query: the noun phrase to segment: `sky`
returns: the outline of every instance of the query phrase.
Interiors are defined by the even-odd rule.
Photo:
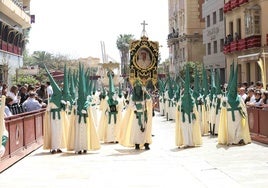
[[[29,42],[27,48],[31,54],[35,51],[46,51],[55,54],[67,55],[74,58],[96,57],[102,60],[101,41],[104,41],[106,53],[115,61],[120,62],[120,54],[116,46],[116,40],[120,34],[133,34],[135,39],[140,39],[143,28],[141,24],[144,20],[148,24],[145,28],[149,40],[159,42],[161,57],[162,61],[168,58],[167,36],[168,36],[168,0],[74,0],[31,0],[31,14],[35,16],[35,20],[30,31]]]

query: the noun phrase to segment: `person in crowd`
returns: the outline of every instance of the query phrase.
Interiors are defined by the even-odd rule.
[[[46,89],[46,85],[45,84],[41,84],[41,86],[36,90],[37,96],[41,99],[42,99],[43,102],[47,104],[47,98],[48,98]]]
[[[255,92],[255,100],[253,105],[256,107],[257,107],[261,106],[262,102],[262,96],[261,98],[262,94],[261,90],[257,89]]]
[[[2,90],[1,95],[5,95],[6,96],[8,92],[8,88],[7,84],[4,83],[2,86]]]
[[[18,87],[15,85],[13,85],[10,89],[10,90],[7,94],[7,96],[10,96],[13,100],[13,105],[20,103],[19,102],[18,91]]]
[[[108,97],[104,99],[105,101],[102,102],[101,111],[102,111],[101,116],[98,127],[98,133],[100,141],[106,143],[114,143],[117,141],[116,138],[116,129],[119,120],[118,117],[119,106],[118,105],[117,94],[116,94],[114,85],[112,75],[113,74],[109,73],[109,86]]]
[[[187,63],[185,81],[183,94],[178,103],[178,106],[176,118],[175,143],[179,148],[184,147],[182,148],[201,146],[202,144],[202,136],[200,126],[200,119],[199,121],[200,116],[197,110],[194,99],[190,90],[190,79],[189,70],[189,66]]]
[[[256,90],[260,90],[262,92],[266,91],[265,90],[263,86],[263,83],[261,81],[257,81],[256,84],[255,88]]]
[[[135,149],[138,150],[144,147],[146,151],[150,149],[149,145],[152,143],[152,100],[145,87],[143,86],[141,81],[138,78],[133,85],[133,92],[132,92],[128,108],[121,122],[120,127],[121,131],[120,132],[119,143],[124,146],[131,147],[135,146]]]
[[[243,100],[237,91],[237,71],[238,67],[236,64],[236,69],[230,72],[228,88],[227,95],[222,98],[222,102],[220,115],[220,119],[218,137],[218,143],[225,145],[243,145],[251,143],[251,139],[249,130],[247,109]],[[234,67],[234,63],[232,66]]]
[[[79,65],[79,69],[78,90],[78,96],[77,101],[75,105],[76,110],[76,114],[74,114],[74,124],[70,124],[70,126],[73,126],[71,135],[67,141],[71,143],[66,144],[71,147],[66,149],[70,150],[68,151],[74,150],[74,152],[78,154],[87,153],[88,150],[96,150],[100,149],[100,144],[95,124],[94,125],[92,110],[90,107],[90,101],[86,95],[85,96],[86,91],[86,87],[85,76],[82,65],[80,63]]]
[[[252,88],[248,88],[247,97],[245,100],[246,101],[244,101],[247,106],[252,106],[254,104],[255,100],[255,96],[254,89]]]
[[[36,90],[35,86],[34,86],[30,84],[29,86],[28,84],[27,91],[28,93],[33,92],[37,91]]]
[[[48,81],[46,83],[46,89],[48,97],[49,99],[51,97],[53,93],[53,89],[51,85],[51,83],[52,82]]]
[[[27,88],[24,86],[23,85],[20,89],[19,94],[18,94],[20,98],[20,103],[18,104],[23,104],[27,99],[28,97]]]
[[[262,93],[262,101],[261,106],[263,109],[264,110],[268,110],[268,91],[266,91]]]
[[[13,103],[13,98],[9,96],[7,96],[5,100],[5,107],[4,111],[6,116],[8,117],[13,115],[12,111],[11,110]]]
[[[52,83],[51,87],[53,87],[53,93],[50,100],[49,99],[49,104],[48,104],[44,119],[44,143],[43,148],[46,149],[50,149],[51,154],[60,153],[62,152],[62,149],[66,148],[66,125],[64,124],[63,113],[65,113],[62,109],[63,104],[62,103],[62,92],[57,84],[45,66],[51,85]]]
[[[29,94],[29,98],[24,102],[22,104],[23,110],[24,108],[26,112],[28,112],[41,109],[42,107],[42,106],[39,102],[35,97],[36,97],[36,93],[34,92],[30,92]]]
[[[246,100],[247,96],[246,91],[244,87],[240,87],[239,90],[239,94],[243,100],[244,102]]]

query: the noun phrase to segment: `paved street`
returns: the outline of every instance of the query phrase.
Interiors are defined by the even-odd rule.
[[[148,187],[153,188],[180,187],[184,186],[191,187],[255,187],[268,187],[268,146],[254,142],[245,146],[231,146],[229,147],[217,145],[217,138],[203,137],[203,146],[197,148],[179,149],[175,146],[174,138],[175,122],[167,121],[157,113],[153,121],[153,143],[150,151],[136,151],[131,148],[126,148],[116,144],[103,144],[101,149],[84,155],[78,155],[66,152],[59,154],[52,155],[46,150],[40,148],[5,171],[0,174],[0,187],[7,188],[13,187],[28,188],[45,188],[62,187],[66,188],[81,187],[112,187],[123,188]]]

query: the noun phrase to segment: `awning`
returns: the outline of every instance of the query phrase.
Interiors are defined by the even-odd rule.
[[[255,53],[239,56],[237,57],[240,62],[256,61],[258,61],[260,57],[265,58],[267,57],[268,53],[266,52],[258,52],[260,53]]]
[[[254,54],[250,54],[239,56],[237,57],[240,62],[256,61],[258,61],[261,53],[252,53]]]

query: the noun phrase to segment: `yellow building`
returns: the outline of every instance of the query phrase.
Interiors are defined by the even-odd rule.
[[[203,62],[203,57],[205,54],[205,46],[203,43],[203,30],[205,27],[205,21],[202,17],[202,5],[204,2],[204,0],[168,0],[169,16],[169,27],[168,44],[169,48],[170,60],[169,73],[174,74],[178,74],[182,67],[185,63],[190,61],[197,62]]]
[[[265,60],[267,63],[268,49],[267,45],[268,43],[268,21],[266,20],[268,17],[268,0],[225,0],[224,8],[226,29],[225,31],[226,33],[224,52],[226,56],[227,71],[227,75],[229,75],[230,69],[230,65],[233,61],[238,63],[238,83],[249,82],[247,83],[253,82],[262,81],[266,83],[266,79],[267,69],[265,64]],[[258,60],[261,65],[259,67]]]
[[[27,30],[31,27],[31,23],[34,22],[34,16],[30,16],[30,0],[1,0],[0,3],[0,81],[10,84],[12,76],[16,73],[16,69],[20,68],[23,64],[23,60],[22,55],[25,45],[27,38],[26,36],[28,31]]]

